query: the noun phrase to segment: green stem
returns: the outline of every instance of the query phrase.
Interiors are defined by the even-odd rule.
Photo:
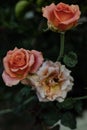
[[[23,104],[19,106],[25,106],[26,105],[30,102],[35,99],[35,96],[34,96],[32,97],[31,97],[23,102]]]
[[[0,115],[3,115],[9,113],[14,112],[15,108],[11,108],[13,109],[8,109],[0,110]],[[25,106],[30,102],[35,99],[35,96],[34,96],[32,97],[31,97],[23,102],[23,104],[17,106],[17,107],[21,107]],[[16,107],[16,109],[17,109],[17,108]]]
[[[87,99],[87,96],[82,96],[84,97],[80,97],[72,98],[75,100],[80,100]]]
[[[0,113],[0,115],[2,115],[13,112],[13,109],[4,109],[6,110],[1,110]]]
[[[62,56],[63,58],[64,50],[64,44],[65,32],[61,32],[60,35],[60,50],[59,55],[57,59],[57,61],[61,60]]]

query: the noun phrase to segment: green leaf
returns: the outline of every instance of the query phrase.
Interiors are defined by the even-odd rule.
[[[59,103],[58,101],[57,105],[59,109],[72,109],[74,106],[74,100],[72,98],[69,98],[65,99],[63,102]]]
[[[26,98],[30,93],[30,89],[31,91],[30,87],[26,86],[24,87],[17,93],[15,97],[15,101],[18,103],[21,103],[25,97]]]
[[[4,95],[4,99],[7,99],[5,100],[10,99],[12,98],[12,94],[13,93],[9,92]]]
[[[76,65],[78,61],[76,53],[72,52],[69,52],[68,54],[64,56],[63,61],[65,64],[66,65],[69,67],[75,67],[75,65]]]
[[[81,108],[83,108],[82,103],[82,101],[77,101],[75,104],[74,108],[77,113],[80,114],[81,114],[83,109]]]
[[[45,113],[44,113],[43,117],[45,122],[48,126],[52,126],[53,125],[58,121],[59,121],[61,117],[61,113],[57,112],[54,110],[50,110],[48,111]]]
[[[26,108],[26,104],[27,105],[34,100],[35,100],[35,96],[33,96],[27,99],[22,103],[16,107],[14,108],[14,112],[17,113],[20,111],[25,109]]]
[[[73,114],[69,112],[67,112],[63,114],[61,119],[61,123],[65,126],[70,127],[68,128],[75,129],[76,127],[76,120]]]

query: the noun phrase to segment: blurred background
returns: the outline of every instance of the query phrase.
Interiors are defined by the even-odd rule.
[[[60,2],[64,2],[68,4],[77,4],[80,6],[81,14],[81,18],[79,22],[80,23],[75,29],[67,31],[66,33],[65,44],[65,54],[66,54],[70,51],[74,51],[78,56],[78,61],[77,65],[73,68],[69,68],[72,70],[72,74],[75,80],[75,84],[71,93],[69,94],[73,97],[83,96],[87,95],[87,0],[81,1],[83,0],[0,0],[0,110],[8,109],[10,108],[17,107],[17,109],[15,109],[14,113],[11,113],[3,114],[3,112],[0,113],[0,130],[20,130],[18,129],[25,130],[37,130],[41,129],[42,127],[40,128],[40,121],[37,116],[37,123],[33,116],[38,109],[37,104],[38,101],[33,101],[33,105],[32,103],[27,104],[24,108],[20,109],[21,108],[16,106],[20,105],[26,98],[30,96],[30,88],[28,87],[20,84],[11,88],[5,86],[1,76],[3,71],[3,58],[6,54],[8,50],[14,49],[15,47],[29,49],[29,50],[34,49],[35,49],[42,52],[45,58],[45,59],[49,59],[54,61],[56,60],[59,53],[59,47],[60,37],[58,33],[55,33],[49,30],[50,31],[44,31],[47,27],[47,22],[45,18],[43,18],[42,13],[42,7],[50,4],[53,2],[56,4]],[[79,113],[84,111],[87,107],[87,100],[83,100],[83,101],[79,103],[83,106],[82,107]],[[33,95],[33,92],[31,92],[31,95]]]

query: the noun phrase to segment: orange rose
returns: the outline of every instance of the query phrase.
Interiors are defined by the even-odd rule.
[[[77,5],[71,5],[65,4],[61,2],[62,3],[60,3],[56,5],[53,3],[50,5],[42,8],[43,16],[43,17],[47,18],[48,22],[48,26],[51,30],[56,31],[65,31],[77,25],[78,20],[80,17],[81,11],[80,13],[79,6]]]
[[[4,81],[7,86],[17,85],[15,84],[19,83],[19,81],[25,78],[28,74],[29,73],[35,73],[42,63],[43,61],[43,57],[41,53],[42,52],[40,52],[33,50],[32,51],[26,50],[22,48],[20,49],[16,48],[13,50],[8,51],[7,55],[4,57],[3,62],[5,71],[3,72],[2,76]]]

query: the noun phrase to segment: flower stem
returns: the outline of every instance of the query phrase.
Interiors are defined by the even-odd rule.
[[[61,32],[60,35],[60,50],[59,55],[57,59],[57,61],[61,60],[62,56],[63,58],[64,50],[64,42],[65,36],[65,32]]]
[[[4,109],[6,110],[1,110],[0,113],[0,115],[2,115],[13,112],[13,109]]]
[[[35,99],[35,96],[30,97],[29,99],[25,100],[21,106],[25,106],[26,105],[30,102]]]
[[[0,115],[4,115],[5,114],[14,112],[14,110],[20,107],[26,106],[28,103],[35,99],[35,96],[33,96],[31,97],[26,100],[20,105],[19,104],[16,108],[8,109],[0,110]]]
[[[87,94],[86,96],[73,98],[75,100],[80,100],[87,99]]]

